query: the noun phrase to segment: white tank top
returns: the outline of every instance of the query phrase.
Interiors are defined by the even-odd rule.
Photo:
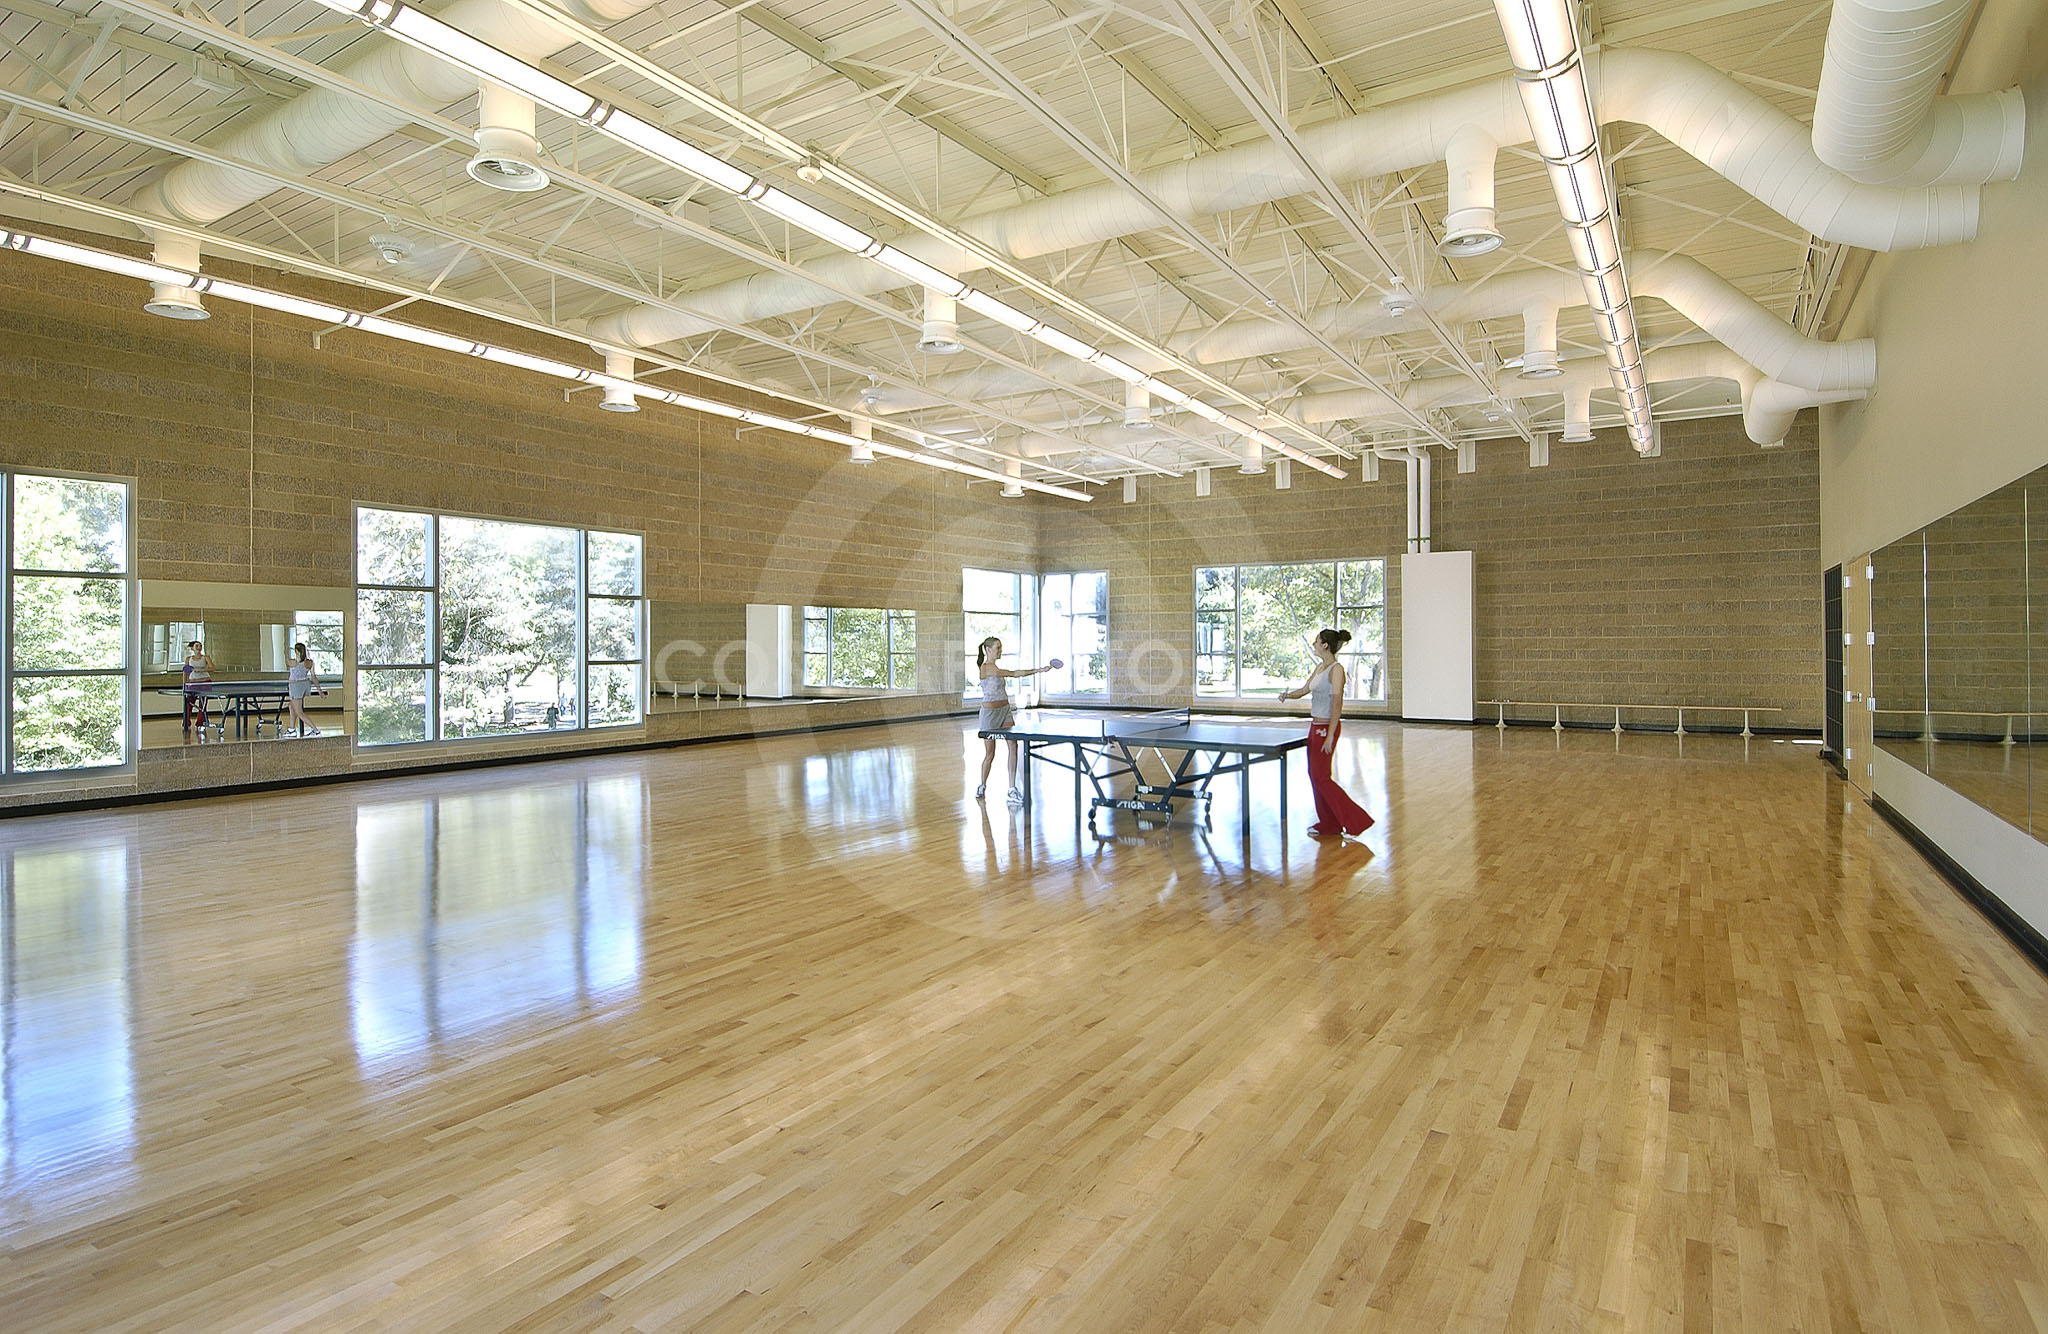
[[[288,680],[295,682],[303,682],[309,680],[310,672],[310,663],[303,661],[294,661],[289,665]]]
[[[1334,689],[1330,669],[1322,669],[1312,680],[1310,688],[1310,700],[1313,717],[1320,721],[1326,721],[1332,716],[1334,699]]]
[[[185,678],[188,684],[211,684],[211,674],[203,659],[187,657],[184,670]]]
[[[1007,703],[1006,678],[997,673],[991,673],[981,678],[981,695],[984,703]]]

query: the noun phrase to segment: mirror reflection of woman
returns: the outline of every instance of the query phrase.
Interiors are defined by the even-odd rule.
[[[185,740],[191,740],[196,715],[200,741],[204,739],[204,734],[209,721],[206,703],[213,677],[214,664],[210,656],[205,653],[202,641],[195,639],[187,643],[188,652],[183,661],[183,719]]]
[[[288,665],[287,704],[292,718],[296,723],[298,736],[322,736],[321,728],[312,725],[304,710],[302,701],[312,692],[325,693],[305,642],[294,643],[292,657]]]
[[[1335,782],[1331,771],[1334,746],[1341,734],[1341,712],[1346,686],[1345,668],[1336,656],[1351,639],[1350,632],[1327,627],[1318,632],[1312,644],[1318,665],[1304,684],[1281,694],[1282,700],[1309,696],[1312,716],[1307,752],[1309,772],[1319,822],[1307,831],[1317,837],[1360,837],[1374,822],[1373,818]]]
[[[981,690],[981,701],[977,732],[984,740],[984,755],[976,794],[977,800],[984,797],[996,750],[996,738],[992,733],[1007,729],[1014,724],[1014,715],[1007,693],[1007,679],[1033,676],[1060,666],[1057,660],[1045,666],[1027,669],[1006,669],[998,664],[1004,648],[999,638],[991,636],[981,641],[977,651],[977,665]],[[1009,784],[1008,805],[1021,807],[1023,799],[1018,783],[1019,742],[1009,738],[1007,756]]]

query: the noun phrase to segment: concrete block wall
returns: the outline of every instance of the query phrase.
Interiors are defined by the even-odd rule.
[[[1448,453],[1433,466],[1433,546],[1476,553],[1477,698],[1778,707],[1781,726],[1818,729],[1821,703],[1817,466],[1813,421],[1808,415],[1782,450],[1759,451],[1732,417],[1666,425],[1662,458],[1637,460],[1617,431],[1582,445],[1552,444],[1550,467],[1531,470],[1521,440],[1481,442],[1476,473],[1458,474]],[[1108,570],[1113,697],[1120,701],[1171,706],[1191,698],[1192,572],[1197,565],[1384,557],[1388,567],[1389,713],[1400,712],[1399,560],[1406,538],[1405,464],[1388,461],[1378,482],[1336,481],[1296,466],[1290,490],[1276,490],[1271,477],[1216,471],[1210,498],[1196,499],[1192,479],[1141,480],[1136,504],[1118,504],[1114,493],[1086,507],[1045,506],[1041,540],[1044,568]],[[1566,719],[1596,720],[1596,710],[1566,711]],[[1727,714],[1687,719],[1712,725]]]
[[[1590,444],[1551,443],[1549,467],[1531,470],[1520,440],[1482,441],[1474,474],[1436,467],[1435,546],[1476,552],[1476,698],[1776,707],[1783,713],[1757,722],[1818,731],[1823,706],[1816,419],[1803,413],[1782,449],[1763,450],[1747,440],[1736,417],[1665,423],[1660,458],[1637,459],[1618,432],[1600,432]],[[1612,723],[1612,712],[1566,710],[1565,718]],[[1739,723],[1739,716],[1702,714],[1698,723]],[[1672,715],[1636,714],[1637,719],[1671,725]]]
[[[995,487],[906,464],[850,465],[839,448],[654,405],[634,415],[600,412],[594,392],[564,397],[562,384],[491,363],[344,330],[313,346],[311,323],[214,300],[211,320],[183,324],[143,314],[144,286],[7,251],[0,269],[0,465],[136,478],[138,578],[351,589],[354,505],[387,505],[645,533],[648,596],[678,604],[809,603],[911,607],[924,635],[959,637],[962,563],[1035,564],[1036,524],[1029,502],[997,502]],[[290,776],[412,765],[489,753],[466,745],[445,753],[364,751],[292,742],[297,759],[259,758],[232,744],[203,759],[173,751],[143,757],[142,778],[12,789],[10,804],[143,790],[204,789],[286,765]],[[657,740],[749,729],[754,724],[678,714],[650,719],[644,735]],[[356,306],[361,294],[209,261],[209,270]],[[455,333],[514,343],[517,332],[422,310],[411,317]],[[670,376],[663,383],[736,402],[743,394]],[[932,699],[960,684],[934,653]],[[575,350],[545,339],[526,339],[528,349],[573,360]],[[565,735],[566,748],[616,739]],[[862,706],[877,717],[906,705]]]

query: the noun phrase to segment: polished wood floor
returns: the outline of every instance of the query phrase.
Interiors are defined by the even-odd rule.
[[[1248,852],[1227,796],[1210,828],[1078,830],[1069,789],[1046,781],[1031,813],[971,800],[977,744],[954,723],[923,724],[0,823],[4,1163],[0,1161],[0,1324],[11,1330],[1849,1330],[2029,1330],[2048,1322],[2048,985],[1800,744],[1352,724],[1338,769],[1382,821],[1363,845],[1312,841],[1300,758],[1284,831],[1264,779]]]

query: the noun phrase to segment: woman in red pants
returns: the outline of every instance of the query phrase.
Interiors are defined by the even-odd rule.
[[[1345,670],[1336,655],[1351,638],[1350,632],[1327,627],[1318,633],[1312,645],[1319,665],[1302,687],[1285,692],[1280,698],[1310,697],[1312,715],[1307,752],[1309,773],[1319,821],[1307,831],[1317,837],[1360,836],[1374,823],[1373,817],[1361,807],[1334,781],[1331,771],[1333,748],[1341,732],[1341,712],[1345,691]]]

